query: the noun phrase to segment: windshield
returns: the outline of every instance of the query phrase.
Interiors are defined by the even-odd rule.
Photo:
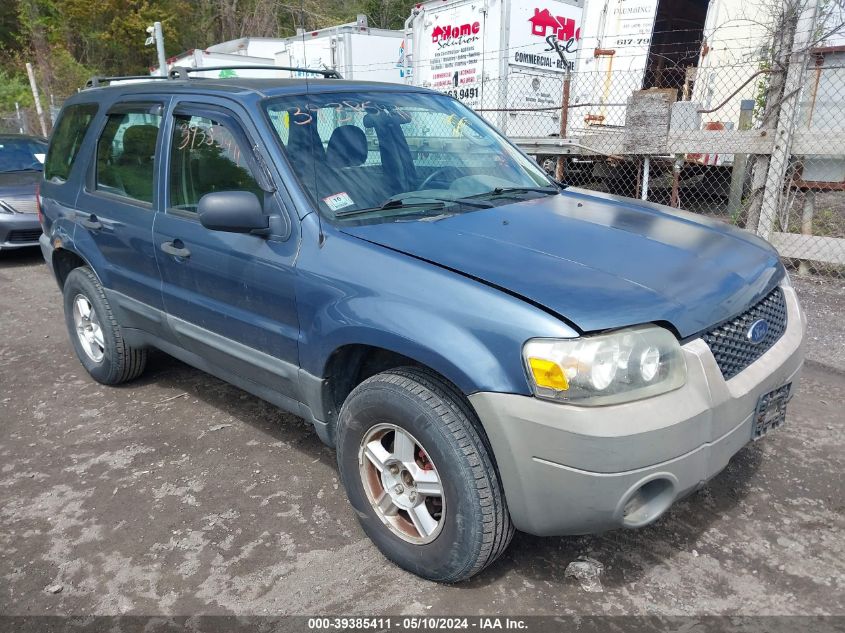
[[[42,171],[47,147],[46,143],[32,139],[24,138],[20,139],[0,138],[0,173],[24,171]]]
[[[367,93],[334,93],[293,96],[270,100],[264,105],[270,120],[301,182],[311,194],[323,215],[333,220],[357,216],[380,219],[393,219],[414,213],[435,215],[483,208],[514,201],[514,197],[556,194],[558,189],[535,163],[516,150],[474,113],[456,100],[437,94],[371,92]]]

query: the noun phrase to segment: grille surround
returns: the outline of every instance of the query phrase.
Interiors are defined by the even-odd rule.
[[[786,330],[787,320],[787,312],[785,298],[781,287],[776,287],[762,299],[741,314],[705,333],[701,337],[710,349],[725,380],[731,379],[757,360],[777,342]],[[755,345],[747,338],[747,332],[750,325],[759,319],[765,319],[769,326],[768,332],[762,341]]]
[[[7,243],[26,244],[37,242],[42,232],[40,228],[36,229],[19,229],[10,231],[7,236]]]

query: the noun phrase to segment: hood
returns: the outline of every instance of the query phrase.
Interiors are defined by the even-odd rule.
[[[36,185],[42,178],[42,172],[38,171],[26,171],[22,172],[0,173],[0,200],[10,197],[23,197],[35,195]]]
[[[453,270],[525,298],[566,319],[583,332],[588,332],[652,322],[671,324],[682,339],[692,336],[740,313],[776,285],[784,274],[776,252],[761,239],[720,222],[666,207],[593,192],[567,190],[561,194],[437,219],[390,222],[341,227],[342,232]]]

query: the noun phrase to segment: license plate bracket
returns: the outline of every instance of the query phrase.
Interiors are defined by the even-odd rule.
[[[786,415],[786,407],[791,398],[791,383],[786,384],[760,396],[755,410],[754,421],[752,428],[752,439],[757,440],[784,423]]]

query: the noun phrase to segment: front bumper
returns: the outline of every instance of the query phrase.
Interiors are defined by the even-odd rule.
[[[469,396],[492,444],[512,519],[519,530],[538,535],[588,534],[620,527],[640,527],[658,518],[670,505],[719,473],[737,451],[751,440],[754,410],[761,395],[792,381],[794,394],[803,362],[803,339],[807,324],[793,288],[784,287],[788,325],[783,335],[762,357],[732,379],[725,381],[708,346],[699,338],[683,346],[688,372],[687,384],[675,391],[640,401],[604,407],[582,407],[550,402],[520,395],[484,392]]]
[[[26,213],[15,213],[11,214],[1,213],[0,218],[0,250],[14,249],[27,247],[38,246],[41,229],[37,215]]]

